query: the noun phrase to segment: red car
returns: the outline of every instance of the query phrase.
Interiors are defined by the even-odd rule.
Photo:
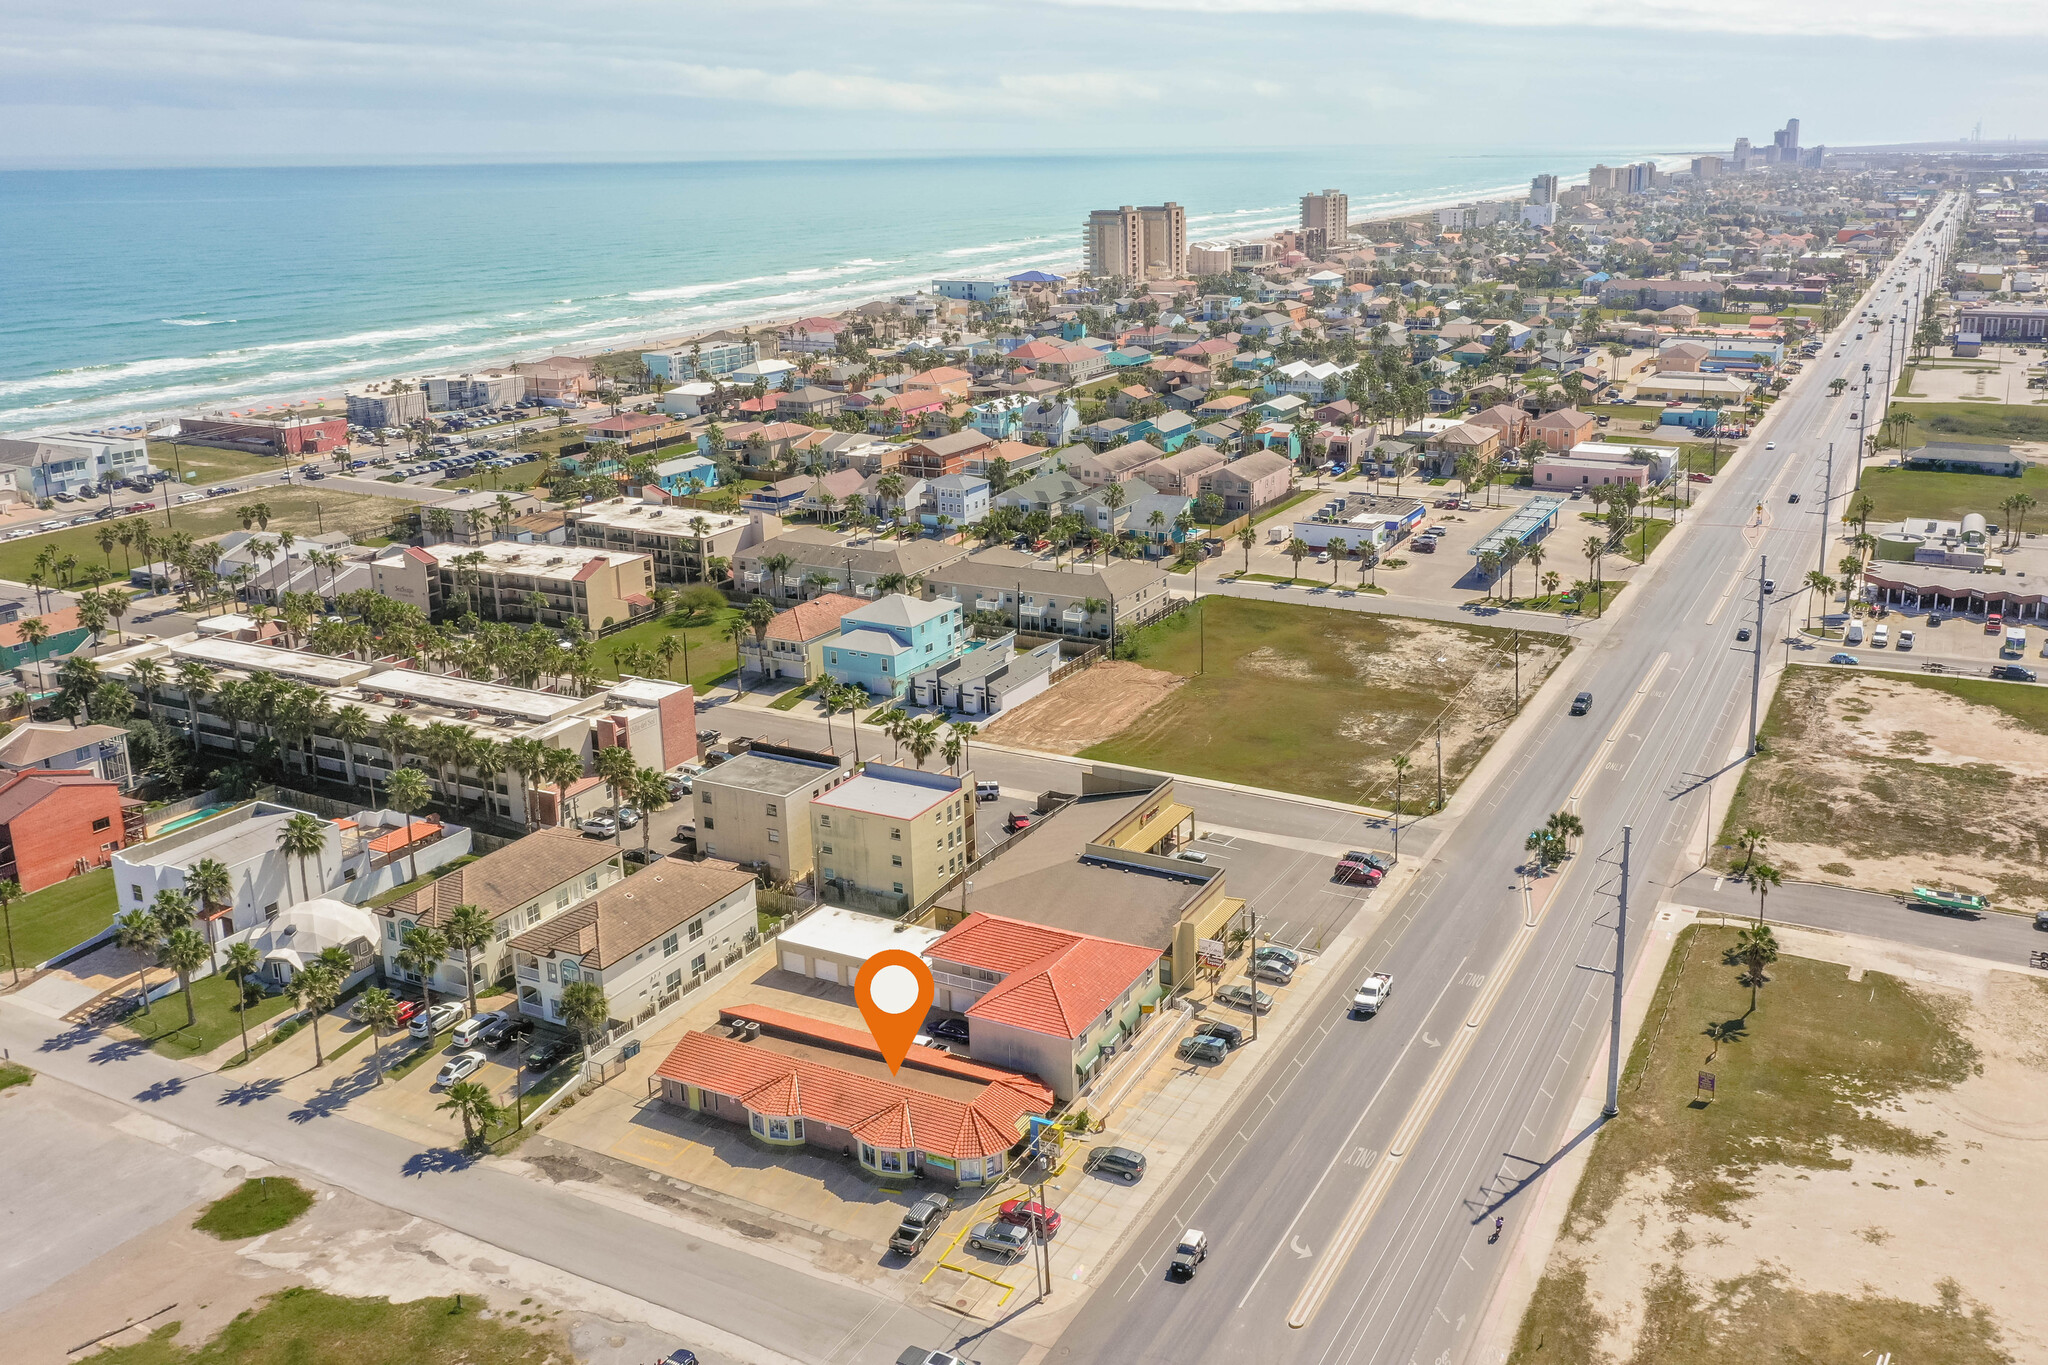
[[[1014,834],[1030,827],[1031,821],[1030,817],[1022,813],[1013,813],[1006,820],[1004,824],[1005,833]]]
[[[395,1023],[400,1027],[407,1025],[412,1018],[420,1012],[421,1006],[419,1001],[407,999],[399,1002],[397,1006]]]
[[[1056,1234],[1062,1221],[1059,1212],[1036,1203],[1019,1199],[1014,1199],[1004,1203],[999,1210],[999,1216],[1003,1221],[1031,1228],[1045,1238],[1049,1238]]]
[[[1346,860],[1338,863],[1333,873],[1333,879],[1341,884],[1363,885],[1369,888],[1378,886],[1384,874],[1378,869],[1361,862]]]

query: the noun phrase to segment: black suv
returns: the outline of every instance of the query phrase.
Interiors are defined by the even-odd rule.
[[[479,1036],[478,1041],[484,1045],[494,1048],[513,1046],[523,1042],[532,1035],[535,1026],[529,1018],[509,1017],[500,1019],[487,1026]]]
[[[1193,1036],[1216,1038],[1233,1050],[1243,1045],[1245,1038],[1243,1032],[1235,1026],[1221,1021],[1205,1021],[1198,1024],[1193,1031]]]
[[[888,1249],[907,1258],[915,1257],[942,1225],[949,1203],[944,1195],[928,1194],[919,1198],[907,1209],[899,1226],[891,1236]]]
[[[540,1042],[524,1058],[527,1069],[544,1072],[551,1069],[575,1053],[576,1045],[570,1038],[560,1036]]]
[[[1589,713],[1593,698],[1590,691],[1581,691],[1574,699],[1570,708],[1570,715],[1575,716],[1583,716]]]

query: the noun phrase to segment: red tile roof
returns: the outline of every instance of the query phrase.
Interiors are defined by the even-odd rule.
[[[794,605],[773,617],[766,628],[767,638],[804,642],[816,639],[838,628],[844,614],[866,604],[862,599],[839,593],[826,593],[814,599]]]
[[[40,615],[40,619],[47,628],[50,636],[55,637],[78,627],[77,607],[63,607]],[[0,625],[0,647],[12,648],[23,644],[21,621]]]
[[[866,1056],[882,1056],[869,1031],[762,1005],[743,1004],[719,1009],[720,1022],[742,1020],[760,1023],[770,1035],[803,1039]],[[968,1080],[1005,1084],[1050,1104],[1055,1096],[1034,1077],[961,1058],[943,1049],[912,1044],[902,1065]]]
[[[705,1033],[685,1034],[655,1074],[737,1100],[751,1111],[774,1117],[802,1117],[844,1128],[869,1145],[901,1150],[915,1148],[956,1160],[999,1155],[1018,1143],[1023,1117],[1048,1111],[1050,1105],[1006,1083],[992,1083],[970,1104]]]
[[[410,828],[401,826],[371,840],[369,846],[373,853],[389,853],[406,847],[411,843],[421,843],[439,835],[442,827],[437,820],[410,821]]]
[[[975,912],[926,949],[925,956],[1005,974],[1003,980],[982,996],[967,1012],[969,1019],[983,1019],[1071,1039],[1079,1037],[1162,956],[1157,950]]]

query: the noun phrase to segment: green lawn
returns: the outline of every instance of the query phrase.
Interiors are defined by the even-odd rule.
[[[1304,577],[1289,578],[1275,575],[1239,573],[1232,575],[1232,581],[1271,583],[1283,583],[1306,588],[1319,588],[1344,591],[1354,591],[1385,596],[1385,589],[1369,583],[1359,583],[1347,577],[1341,578],[1334,585],[1329,579]]]
[[[2028,441],[2048,441],[2048,410],[2037,410],[2041,405],[1978,402],[1901,403],[1899,410],[1910,414],[1915,420],[1906,430],[1904,441],[1909,448],[1931,441],[2006,444]]]
[[[0,1062],[0,1091],[21,1085],[27,1085],[33,1082],[35,1073],[27,1067],[15,1062]]]
[[[1632,1178],[1663,1170],[1673,1180],[1666,1201],[1674,1227],[1691,1219],[1694,1237],[1709,1235],[1715,1220],[1740,1218],[1753,1180],[1763,1168],[1850,1169],[1864,1156],[1927,1155],[1945,1144],[1891,1120],[1899,1096],[1948,1088],[1972,1073],[1977,1052],[1942,1010],[1892,976],[1871,970],[1852,983],[1844,966],[1786,956],[1770,967],[1753,1011],[1742,968],[1726,961],[1735,930],[1699,924],[1681,932],[1621,1081],[1621,1115],[1601,1128],[1568,1214],[1564,1247],[1584,1253]],[[1655,1273],[1631,1365],[1688,1365],[1702,1361],[1854,1361],[1881,1349],[1898,1361],[2003,1362],[1994,1325],[1976,1313],[1879,1297],[1808,1293],[1767,1265],[1722,1283],[1691,1283],[1673,1266]],[[1588,1293],[1585,1263],[1568,1255],[1551,1263],[1525,1315],[1510,1360],[1519,1365],[1576,1365],[1602,1358],[1595,1349],[1604,1325]],[[1715,1099],[1699,1102],[1695,1078],[1702,1068],[1716,1073]]]
[[[239,991],[235,983],[215,974],[192,983],[191,994],[196,1023],[188,1026],[185,994],[176,991],[155,1001],[147,1013],[135,1012],[121,1021],[123,1026],[152,1043],[155,1050],[169,1057],[190,1057],[205,1053],[241,1035],[240,1020],[235,1005]],[[263,996],[255,994],[246,1011],[246,1022],[252,1031],[261,1023],[296,1007],[288,995]],[[162,980],[161,974],[151,976],[153,983]]]
[[[2048,506],[2048,468],[2029,466],[2018,479],[2000,475],[1886,468],[1865,468],[1861,488],[1876,504],[1870,518],[1873,523],[1895,522],[1911,516],[1955,521],[1971,511],[1983,514],[1996,525],[2005,520],[1997,504],[2016,493],[2025,493]]]
[[[1254,519],[1253,524],[1259,524],[1271,519],[1313,497],[1320,496],[1328,496],[1328,490],[1307,489],[1296,492],[1287,498],[1258,513]]]
[[[1417,762],[1405,794],[1411,811],[1423,799],[1422,768],[1429,763],[1428,796],[1434,797],[1433,750],[1427,745],[1438,717],[1444,714],[1446,793],[1483,755],[1513,705],[1513,632],[1497,628],[1428,622],[1281,602],[1209,596],[1198,612],[1184,612],[1133,634],[1136,661],[1189,679],[1117,737],[1083,751],[1083,756],[1381,807],[1393,801],[1393,758],[1405,753]],[[1563,655],[1564,640],[1522,632],[1521,687],[1526,697]]]
[[[235,1191],[213,1202],[194,1224],[196,1228],[224,1241],[241,1240],[278,1230],[292,1223],[310,1207],[314,1199],[314,1193],[295,1180],[284,1177],[247,1178]]]
[[[688,679],[700,696],[712,686],[729,678],[736,669],[735,648],[730,633],[731,623],[740,618],[738,608],[722,608],[713,620],[681,629],[668,623],[672,617],[646,621],[603,638],[594,645],[602,676],[615,679],[621,675],[612,658],[617,650],[631,646],[647,649],[657,648],[662,639],[674,634],[687,642],[689,652]],[[684,661],[679,654],[673,663],[673,676],[679,681],[683,680]]]
[[[174,475],[198,473],[197,479],[185,478],[184,487],[207,486],[250,474],[273,472],[283,467],[284,463],[280,457],[258,455],[243,451],[208,447],[165,441],[149,441],[148,446],[152,469],[171,471]]]
[[[11,967],[18,961],[24,968],[47,960],[92,936],[111,923],[118,907],[112,868],[104,868],[60,882],[15,901],[10,909],[15,957],[8,957],[4,940],[0,940],[0,964]]]
[[[164,535],[169,529],[184,530],[200,540],[243,528],[237,509],[261,503],[269,508],[269,523],[250,526],[272,535],[288,530],[299,533],[323,530],[382,531],[395,513],[414,510],[412,501],[304,488],[265,488],[251,495],[219,498],[172,509],[168,526],[161,510],[145,518],[153,534]],[[98,524],[44,533],[0,545],[0,578],[23,582],[34,569],[34,562],[45,547],[55,548],[59,556],[73,556],[78,563],[68,577],[53,573],[51,587],[92,584],[126,576],[130,563],[117,543],[110,560],[97,543]],[[127,518],[113,518],[104,524],[115,525]]]
[[[1583,410],[1594,416],[1607,416],[1614,420],[1632,420],[1659,423],[1664,409],[1660,406],[1636,404],[1590,404]]]
[[[1677,524],[1668,518],[1646,518],[1639,514],[1634,528],[1627,535],[1621,548],[1625,557],[1633,562],[1643,563]],[[1605,514],[1581,513],[1581,521],[1599,525],[1605,525]]]
[[[179,1344],[177,1321],[158,1329],[140,1344],[108,1348],[89,1357],[97,1365],[544,1365],[576,1358],[565,1338],[544,1327],[536,1330],[520,1324],[546,1324],[560,1312],[529,1301],[505,1305],[486,1319],[487,1302],[479,1296],[433,1297],[398,1304],[382,1298],[348,1298],[301,1286],[280,1291],[261,1306],[241,1313],[210,1342]]]

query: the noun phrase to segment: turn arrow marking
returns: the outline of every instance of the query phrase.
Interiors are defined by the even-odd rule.
[[[1290,1248],[1297,1257],[1306,1259],[1313,1256],[1312,1249],[1304,1245],[1297,1236],[1290,1239]]]
[[[1441,1042],[1432,1038],[1427,1032],[1421,1034],[1421,1039],[1429,1048],[1437,1048],[1442,1046]]]

